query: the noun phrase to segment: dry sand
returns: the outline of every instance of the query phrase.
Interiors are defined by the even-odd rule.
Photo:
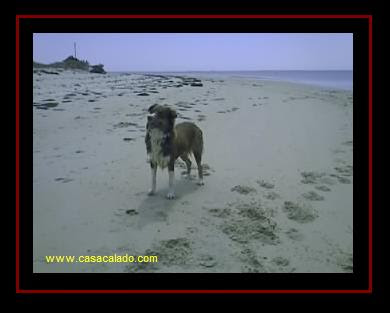
[[[69,71],[62,71],[57,75],[36,72],[34,73],[33,150],[33,236],[34,272],[277,272],[353,272],[353,170],[352,93],[291,83],[228,78],[201,78],[203,86],[184,85],[180,77],[147,76],[138,74],[111,74],[103,75]],[[182,177],[183,163],[176,162],[176,200],[167,200],[168,178],[166,170],[157,173],[157,196],[147,196],[150,180],[150,173],[144,141],[147,108],[154,103],[168,104],[176,108],[180,114],[176,122],[192,120],[203,130],[205,143],[203,162],[205,166],[205,186],[196,186],[196,169],[192,181]],[[53,255],[158,255],[159,263],[65,263],[47,264],[44,256]]]

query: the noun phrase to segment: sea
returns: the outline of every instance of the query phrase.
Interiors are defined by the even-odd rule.
[[[246,78],[262,80],[281,81],[304,84],[318,86],[328,88],[353,91],[353,70],[329,70],[325,71],[323,70],[317,71],[295,70],[267,70],[265,71],[197,71],[175,72],[143,72],[149,74],[172,75],[177,75],[194,76],[207,78],[222,79],[227,77],[238,78]]]

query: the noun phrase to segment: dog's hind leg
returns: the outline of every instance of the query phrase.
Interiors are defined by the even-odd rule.
[[[202,159],[203,149],[204,145],[203,140],[203,135],[201,130],[197,128],[197,132],[194,139],[194,143],[192,146],[192,151],[196,161],[198,170],[198,177],[199,179],[197,184],[200,185],[204,185],[203,178]]]
[[[188,155],[181,155],[180,158],[186,163],[187,171],[183,173],[186,173],[188,179],[189,177],[190,179],[191,167],[191,162],[189,158],[188,159]]]
[[[200,185],[204,185],[203,178],[203,171],[201,162],[202,158],[201,152],[200,154],[199,151],[194,151],[193,153],[197,164],[198,172],[198,179],[199,179],[197,184]]]
[[[151,188],[148,193],[148,195],[154,195],[156,191],[156,178],[157,168],[157,164],[150,162],[151,168]]]

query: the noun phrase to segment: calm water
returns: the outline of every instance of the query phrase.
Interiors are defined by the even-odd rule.
[[[349,90],[353,90],[353,71],[244,71],[240,72],[198,72],[200,75],[204,75],[216,77],[221,77],[226,76],[264,80],[283,81],[306,84],[330,88]]]
[[[225,77],[232,77],[247,78],[263,80],[283,81],[313,85],[329,88],[332,88],[348,90],[353,90],[353,71],[338,70],[336,71],[226,71],[196,72],[168,72],[160,73],[158,74],[173,75],[200,76],[200,77],[221,79]]]
[[[293,82],[301,83],[305,84],[349,90],[353,90],[353,71],[261,71],[257,72],[243,72],[238,74],[237,76],[246,77],[252,77],[256,79],[275,80]]]

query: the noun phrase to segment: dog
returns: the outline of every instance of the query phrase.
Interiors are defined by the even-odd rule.
[[[174,184],[174,166],[175,160],[179,157],[185,162],[187,170],[186,173],[188,178],[190,177],[191,167],[191,162],[189,157],[192,152],[197,164],[198,172],[198,185],[204,185],[202,167],[201,163],[203,150],[203,134],[200,128],[193,123],[189,122],[184,122],[180,123],[175,126],[175,121],[177,114],[175,110],[165,105],[155,104],[148,108],[148,112],[155,115],[151,116],[149,115],[147,120],[145,141],[147,153],[147,160],[150,164],[151,168],[151,188],[147,195],[154,195],[156,191],[156,177],[157,167],[163,169],[168,167],[169,177],[169,190],[166,196],[169,199],[175,199]]]

